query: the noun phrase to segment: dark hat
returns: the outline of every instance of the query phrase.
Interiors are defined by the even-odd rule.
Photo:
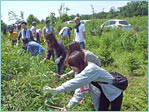
[[[34,21],[33,20],[32,25],[38,24]]]
[[[47,21],[46,19],[46,24],[50,22],[49,18]]]
[[[10,29],[9,32],[12,33],[13,33],[13,29]]]
[[[20,24],[22,25],[23,24],[27,25],[28,24],[24,21]]]

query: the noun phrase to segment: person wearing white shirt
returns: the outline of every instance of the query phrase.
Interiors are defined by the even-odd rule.
[[[62,40],[66,40],[69,39],[70,42],[71,32],[72,28],[70,27],[64,27],[60,30],[59,35],[60,35]],[[68,38],[68,37],[69,37],[70,38]]]
[[[38,39],[37,39],[36,26],[36,22],[32,22],[32,28],[31,26],[32,35],[35,41],[37,42]]]
[[[85,48],[86,41],[85,38],[85,25],[81,23],[79,17],[75,17],[75,24],[76,22],[74,33],[74,41],[78,42],[80,44],[80,48],[83,49]]]

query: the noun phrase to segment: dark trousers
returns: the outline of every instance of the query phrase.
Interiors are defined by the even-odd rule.
[[[107,99],[102,90],[101,86],[96,82],[90,82],[101,91],[101,93],[99,101],[100,102],[98,111],[108,111],[109,106],[111,105],[111,111],[120,111],[123,98],[123,93],[120,94],[115,100],[111,102]]]
[[[17,42],[17,40],[12,40],[12,45],[15,45]]]
[[[40,40],[39,33],[37,33],[37,43],[40,43]]]
[[[120,111],[123,97],[123,93],[121,93],[121,95],[114,100],[115,101],[109,102],[109,101],[106,97],[103,92],[101,92],[100,101],[99,111],[108,111],[109,106],[111,105],[111,111]]]

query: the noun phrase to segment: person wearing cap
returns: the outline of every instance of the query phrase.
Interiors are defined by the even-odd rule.
[[[76,25],[75,24],[74,37],[74,41],[78,42],[80,44],[80,48],[83,49],[85,48],[86,41],[85,38],[85,25],[81,23],[79,17],[75,17],[75,20],[74,18]]]
[[[12,30],[14,29],[10,29],[9,32],[8,38],[12,41],[12,46],[16,44],[17,42],[17,37],[18,37],[17,33]]]
[[[70,43],[71,32],[72,28],[70,27],[64,27],[60,30],[59,35],[61,36],[61,40],[67,40],[69,36],[69,41]],[[67,36],[68,36],[68,37],[67,38]]]
[[[33,39],[31,31],[27,28],[27,23],[25,22],[23,22],[21,23],[22,29],[19,33],[17,41],[17,46],[21,37],[22,37],[22,47],[25,51],[26,53],[27,47],[24,42],[27,37],[28,42],[29,41],[34,41],[34,39]]]
[[[46,37],[47,35],[53,33],[56,37],[56,35],[53,28],[50,24],[50,20],[46,20],[46,25],[43,29],[44,38],[44,42],[46,42]]]
[[[32,26],[30,30],[31,30],[33,38],[34,38],[34,41],[38,42],[36,30],[36,22],[34,20],[32,23]]]

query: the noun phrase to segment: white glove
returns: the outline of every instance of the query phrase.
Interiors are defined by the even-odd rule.
[[[45,86],[44,88],[43,86],[43,91],[47,91],[52,94],[52,97],[54,97],[58,94],[58,90],[57,90],[54,88],[48,87],[50,86]]]
[[[84,44],[86,44],[86,40],[84,38]]]
[[[64,78],[67,77],[68,74],[63,74],[63,76],[62,74],[60,78]]]
[[[56,65],[57,64],[60,62],[60,58],[57,58],[55,61]]]
[[[15,45],[18,46],[18,43]]]
[[[73,107],[74,106],[78,106],[80,104],[74,103],[70,101],[67,105],[66,107],[69,109]]]
[[[71,106],[75,105],[71,102],[69,102],[66,107],[69,109],[73,107]]]

